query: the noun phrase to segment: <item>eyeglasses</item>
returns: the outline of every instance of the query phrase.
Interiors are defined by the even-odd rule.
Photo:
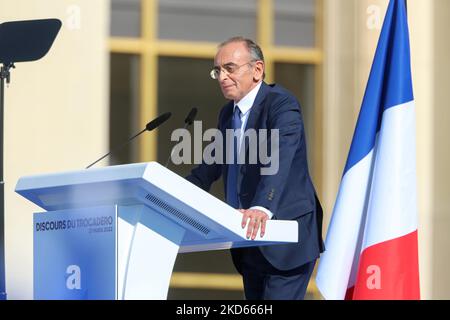
[[[216,66],[211,70],[210,74],[211,78],[215,80],[219,79],[220,73],[222,71],[227,75],[235,73],[238,69],[244,66],[256,61],[257,60],[252,60],[248,62],[241,65],[237,65],[233,63],[226,64],[223,66]]]

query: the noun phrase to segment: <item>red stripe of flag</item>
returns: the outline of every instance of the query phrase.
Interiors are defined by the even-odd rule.
[[[362,253],[355,286],[348,289],[345,299],[350,300],[374,299],[381,300],[420,300],[420,294],[419,276],[418,261],[418,238],[417,231],[398,238],[380,243],[367,248]]]

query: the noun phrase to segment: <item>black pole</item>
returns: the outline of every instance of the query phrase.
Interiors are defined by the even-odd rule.
[[[0,300],[6,300],[7,297],[6,290],[5,257],[5,237],[4,233],[5,229],[5,217],[4,184],[4,159],[3,155],[4,149],[4,107],[5,85],[5,80],[8,85],[10,81],[10,69],[15,68],[14,64],[9,62],[0,67],[0,73]]]
[[[4,64],[0,67],[0,300],[6,300],[7,296],[6,292],[5,261],[5,238],[4,234],[5,228],[5,215],[4,160],[4,107],[5,85],[10,83],[10,69],[15,67],[14,63],[39,60],[47,54],[51,47],[62,25],[61,21],[57,19],[42,19],[40,20],[32,20],[7,22],[0,24],[0,64]]]
[[[0,70],[0,138],[0,206],[0,300],[6,300],[6,289],[5,266],[5,248],[4,225],[5,221],[4,218],[5,214],[4,201],[4,161],[3,157],[4,145],[4,98],[5,80],[9,83],[9,69],[13,64],[7,64],[2,66]]]

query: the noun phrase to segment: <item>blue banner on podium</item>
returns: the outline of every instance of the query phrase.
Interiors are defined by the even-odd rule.
[[[116,241],[117,212],[115,206],[98,207],[47,212],[44,214],[34,213],[34,299],[116,299],[116,288],[117,284],[116,263],[117,246]]]

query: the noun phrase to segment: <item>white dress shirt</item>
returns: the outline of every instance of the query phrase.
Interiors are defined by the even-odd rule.
[[[239,101],[234,103],[233,114],[236,107],[239,107],[241,114],[241,132],[243,133],[246,127],[246,126],[250,112],[262,83],[262,81]],[[259,206],[254,206],[249,209],[253,209],[262,211],[268,215],[270,220],[273,216],[273,213],[267,209],[263,207]],[[241,134],[239,144],[238,150],[241,150],[242,140],[245,134]]]

